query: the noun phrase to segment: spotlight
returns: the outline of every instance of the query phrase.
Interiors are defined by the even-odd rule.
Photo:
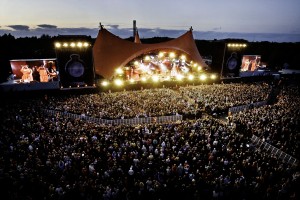
[[[78,42],[77,44],[78,45],[76,46],[81,48],[83,45],[83,43],[82,42]]]
[[[203,81],[207,79],[207,76],[205,74],[201,74],[203,75],[200,75],[200,80],[204,80]]]
[[[123,74],[123,70],[121,68],[117,68],[116,71],[117,74]]]
[[[73,41],[70,45],[70,46],[74,48],[76,45]]]
[[[118,86],[124,85],[123,84],[123,80],[119,79],[117,79],[113,82]]]
[[[142,82],[146,82],[147,81],[146,77],[142,77],[141,80]]]
[[[176,77],[177,80],[181,81],[183,79],[183,75],[180,74],[179,73]]]
[[[105,86],[109,85],[109,82],[108,81],[104,81],[100,84],[103,86]]]
[[[61,43],[57,42],[56,44],[55,42],[55,47],[58,48],[62,47],[61,46]]]
[[[194,79],[194,75],[190,74],[188,77],[189,80],[193,80]]]
[[[159,78],[157,75],[156,75],[152,76],[153,83],[154,82],[158,82]]]

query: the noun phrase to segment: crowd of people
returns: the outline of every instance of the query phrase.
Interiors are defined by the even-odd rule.
[[[233,83],[228,84],[223,84],[207,85],[193,86],[180,88],[181,93],[185,96],[187,96],[195,100],[196,103],[203,107],[207,110],[212,113],[221,113],[225,111],[227,112],[230,107],[235,107],[237,106],[250,104],[255,102],[266,101],[271,91],[271,87],[268,83],[253,84]]]
[[[47,109],[56,110],[88,116],[105,119],[118,119],[125,118],[146,117],[172,115],[180,114],[183,115],[191,115],[207,110],[213,113],[215,112],[219,113],[228,111],[228,108],[240,105],[266,100],[272,88],[267,84],[237,84],[223,84],[203,85],[184,87],[179,88],[179,90],[175,90],[167,88],[151,89],[147,89],[135,91],[127,91],[108,93],[102,93],[82,95],[76,95],[70,96],[49,98]]]
[[[115,93],[106,93],[64,97],[52,96],[45,98],[14,100],[1,105],[1,111],[0,164],[0,181],[1,195],[6,199],[106,199],[218,199],[299,199],[298,187],[300,178],[299,166],[283,162],[274,155],[258,150],[251,142],[252,133],[275,145],[279,142],[283,146],[281,149],[290,153],[299,152],[299,88],[293,89],[288,87],[284,88],[278,97],[278,103],[229,116],[228,121],[221,120],[204,113],[201,118],[184,120],[176,122],[129,125],[109,125],[90,122],[58,115],[46,115],[41,109],[50,109],[89,115],[95,117],[106,117],[114,119],[122,117],[153,116],[188,112],[192,109],[209,105],[211,108],[233,106],[250,101],[265,100],[269,85],[263,83],[254,85],[230,84],[186,87],[178,90],[164,89],[155,89],[139,91],[127,91]],[[271,128],[273,123],[276,128]]]
[[[278,97],[278,101],[273,105],[268,105],[252,109],[242,112],[237,113],[229,117],[230,123],[232,122],[240,125],[239,129],[242,129],[245,133],[246,131],[259,137],[264,141],[297,158],[300,159],[300,136],[299,132],[300,128],[300,92],[298,87],[285,87],[281,92]]]

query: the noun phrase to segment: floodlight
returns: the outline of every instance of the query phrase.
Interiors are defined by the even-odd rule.
[[[117,68],[116,71],[117,74],[123,74],[123,70],[121,68]]]
[[[189,80],[193,80],[194,79],[194,75],[190,74],[188,77]]]
[[[108,81],[104,81],[100,84],[103,86],[105,86],[109,85],[109,82]]]
[[[156,75],[152,76],[153,83],[154,82],[158,82],[159,78],[157,75]]]
[[[207,76],[205,74],[201,74],[203,75],[200,75],[200,80],[204,80],[202,81],[206,80]]]
[[[124,85],[123,84],[123,80],[119,79],[115,79],[114,83],[118,86]]]
[[[57,42],[56,44],[55,42],[55,47],[58,48],[62,47],[61,46],[61,43]]]
[[[209,77],[214,80],[215,78],[216,80],[216,76],[217,75],[213,74]]]

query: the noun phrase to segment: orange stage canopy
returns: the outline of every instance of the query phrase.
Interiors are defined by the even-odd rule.
[[[113,34],[107,30],[105,28],[101,27],[93,47],[93,53],[95,73],[102,76],[107,79],[109,79],[113,76],[116,69],[120,67],[124,66],[129,62],[140,55],[145,54],[156,51],[163,50],[179,51],[186,54],[189,58],[189,59],[205,68],[208,67],[202,58],[198,50],[193,37],[192,30],[188,31],[179,37],[166,42],[157,43],[153,44],[142,44],[137,33],[135,37],[135,42],[131,42],[123,39]]]

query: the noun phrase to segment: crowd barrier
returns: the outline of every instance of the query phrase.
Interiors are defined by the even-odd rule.
[[[268,143],[263,141],[258,137],[254,135],[253,135],[251,139],[252,143],[257,147],[255,148],[261,149],[265,151],[269,152],[274,155],[278,157],[278,159],[284,160],[283,161],[293,165],[294,164],[295,166],[298,162],[299,161],[295,158],[289,155],[277,148],[273,146]]]
[[[262,106],[267,104],[267,101],[259,101],[261,102],[257,102],[245,105],[238,106],[229,108],[228,111],[228,115],[235,113],[237,113],[241,111],[248,110],[253,108]]]
[[[58,115],[57,114],[71,118],[76,119],[86,120],[87,121],[102,124],[111,124],[115,125],[124,124],[132,125],[139,124],[160,123],[169,122],[175,122],[183,119],[183,116],[181,115],[164,116],[154,117],[133,118],[127,119],[116,119],[112,120],[96,118],[88,116],[75,114],[71,113],[54,110],[52,110],[44,109],[43,111],[48,114],[54,116]]]

